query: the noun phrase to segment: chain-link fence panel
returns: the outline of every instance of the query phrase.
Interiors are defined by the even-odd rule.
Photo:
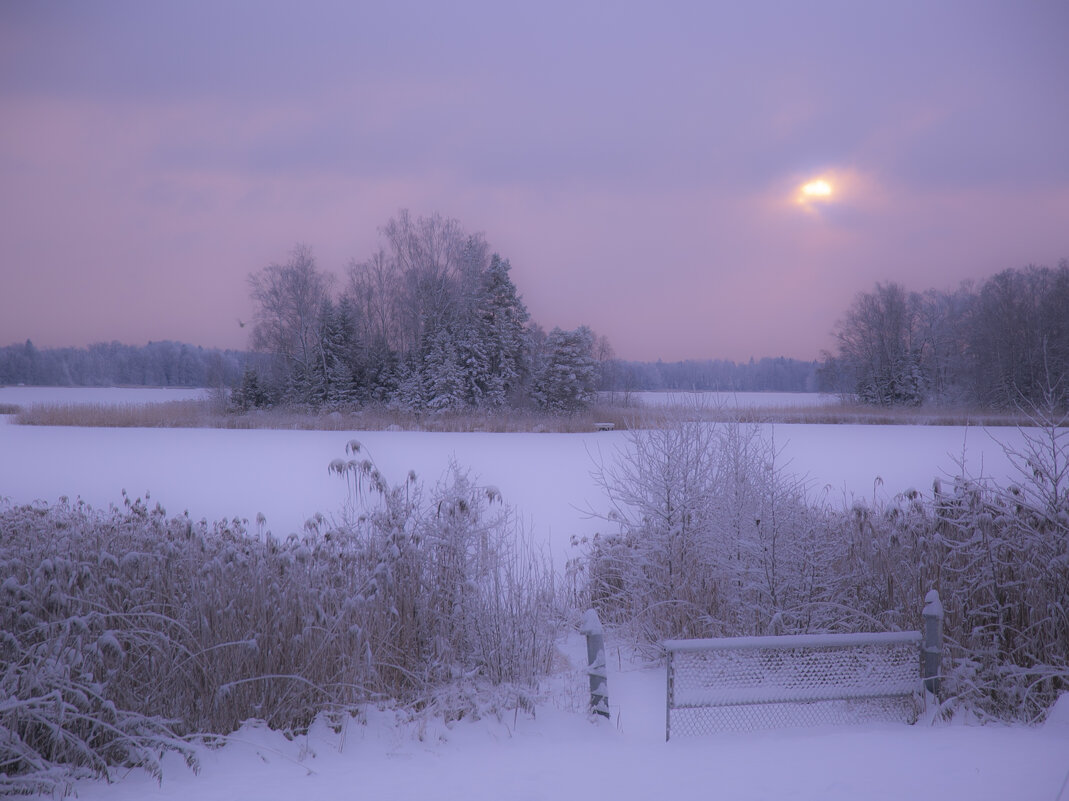
[[[724,731],[885,720],[915,720],[918,712],[917,698],[921,688],[920,637],[919,632],[846,635],[813,635],[670,641],[664,643],[668,666],[666,737]]]

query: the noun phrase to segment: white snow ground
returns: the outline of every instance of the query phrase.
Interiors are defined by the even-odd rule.
[[[350,721],[338,735],[318,723],[308,735],[291,741],[263,727],[247,725],[222,749],[201,751],[201,774],[193,775],[178,758],[167,759],[162,786],[142,771],[131,772],[114,785],[84,781],[75,787],[81,801],[132,801],[136,799],[179,799],[264,801],[366,799],[496,801],[503,799],[605,799],[611,801],[696,798],[836,801],[879,800],[1055,801],[1069,798],[1062,786],[1069,771],[1069,695],[1064,696],[1053,719],[1042,727],[948,724],[877,724],[714,735],[664,741],[664,669],[643,669],[614,656],[610,643],[609,685],[612,719],[591,721],[581,709],[585,679],[576,672],[557,678],[533,716],[521,713],[444,725],[440,720],[398,723],[394,713],[371,712],[366,723]],[[577,637],[567,646],[574,665],[582,661],[583,642]]]
[[[201,753],[202,772],[196,777],[178,759],[168,759],[162,786],[138,770],[115,784],[81,783],[76,788],[79,799],[1043,799],[1069,801],[1069,697],[1043,727],[876,724],[664,740],[664,669],[642,669],[617,656],[609,642],[611,721],[591,722],[582,711],[585,679],[578,671],[550,680],[536,713],[460,722],[448,727],[438,721],[398,722],[392,713],[371,713],[366,724],[351,722],[340,735],[316,725],[308,736],[294,740],[249,724],[223,748]],[[582,515],[601,498],[590,476],[592,454],[612,458],[626,438],[619,432],[585,435],[41,428],[0,424],[0,496],[21,504],[37,499],[53,502],[62,493],[100,506],[121,502],[120,489],[136,494],[150,490],[174,514],[186,508],[196,517],[253,519],[262,510],[276,534],[298,529],[316,511],[331,514],[346,498],[342,482],[327,475],[327,463],[343,454],[345,441],[359,438],[391,480],[401,480],[410,468],[430,482],[442,474],[451,458],[502,490],[536,541],[545,541],[560,564],[572,534],[593,533],[605,524]],[[912,486],[926,493],[933,479],[956,473],[955,460],[967,445],[969,471],[1003,478],[1009,473],[999,446],[983,430],[911,426],[778,426],[772,431],[790,469],[833,498],[891,496]],[[141,402],[126,394],[121,401],[102,392],[80,402]],[[581,639],[566,648],[574,665],[582,664]],[[27,403],[0,391],[0,402]],[[994,432],[1000,439],[1017,436],[1009,429]]]

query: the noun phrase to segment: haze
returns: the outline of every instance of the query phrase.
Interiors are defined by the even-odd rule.
[[[287,256],[297,241],[310,244],[321,268],[341,274],[350,258],[365,259],[379,243],[378,228],[402,208],[454,217],[507,258],[533,318],[546,327],[586,324],[609,337],[620,357],[638,359],[817,357],[852,298],[878,281],[900,281],[912,289],[945,288],[1031,263],[1052,265],[1069,254],[1069,47],[1069,6],[1061,2],[967,2],[910,3],[497,3],[40,2],[0,4],[0,346],[31,338],[38,347],[172,339],[208,346],[245,348],[251,309],[245,276]]]

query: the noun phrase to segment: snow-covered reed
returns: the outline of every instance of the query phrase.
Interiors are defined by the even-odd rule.
[[[111,766],[136,765],[157,770],[160,750],[186,750],[184,737],[197,733],[227,734],[252,717],[288,732],[305,728],[318,713],[348,711],[374,699],[418,706],[448,698],[440,689],[458,681],[529,687],[553,659],[558,614],[551,568],[535,551],[523,547],[515,523],[495,491],[473,485],[460,471],[428,493],[414,480],[388,487],[369,460],[354,458],[331,465],[369,500],[370,513],[350,515],[342,526],[315,525],[283,541],[249,535],[236,520],[207,526],[128,498],[124,509],[97,512],[81,504],[9,507],[0,512],[0,560],[5,578],[0,589],[0,710],[0,791],[57,789],[79,772],[106,775]]]
[[[556,414],[531,410],[461,411],[437,413],[420,413],[375,406],[329,410],[317,410],[295,406],[237,411],[228,408],[216,398],[143,404],[101,404],[36,403],[28,407],[10,407],[8,413],[14,415],[16,424],[35,426],[66,426],[112,428],[213,428],[239,430],[268,429],[353,431],[358,430],[409,430],[439,432],[546,432],[569,433],[594,431],[596,423],[608,422],[621,429],[642,421],[639,410],[614,407],[595,407],[568,414]]]
[[[946,702],[1003,718],[1036,720],[1069,684],[1069,432],[1064,417],[1047,415],[1022,434],[1021,445],[1007,453],[1020,472],[1018,483],[1002,486],[963,477],[946,484],[937,481],[929,497],[911,490],[885,503],[836,506],[808,499],[801,484],[778,467],[774,441],[760,437],[756,428],[743,422],[713,427],[683,421],[660,429],[630,434],[630,460],[603,462],[598,475],[619,531],[585,542],[586,555],[570,564],[574,591],[610,621],[648,642],[674,638],[917,628],[925,594],[935,587],[944,601],[949,652]]]

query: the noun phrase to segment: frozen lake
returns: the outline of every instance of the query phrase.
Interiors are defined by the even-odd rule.
[[[133,496],[148,493],[174,515],[187,509],[195,519],[243,518],[254,522],[260,512],[276,536],[298,531],[313,514],[338,515],[347,497],[343,482],[326,471],[330,460],[343,456],[347,440],[359,439],[390,481],[399,483],[411,469],[431,485],[454,463],[468,469],[481,482],[499,487],[506,502],[517,510],[533,540],[548,544],[559,565],[568,556],[571,535],[591,535],[609,525],[589,513],[604,511],[605,503],[591,473],[597,460],[617,460],[627,448],[627,433],[531,434],[183,429],[118,429],[21,426],[0,421],[0,495],[18,503],[80,497],[98,508],[121,503],[123,488]],[[889,498],[912,487],[927,495],[934,479],[956,475],[963,453],[969,473],[1005,480],[1012,470],[997,440],[1020,441],[1018,430],[920,426],[790,425],[763,426],[764,435],[773,438],[787,471],[804,478],[812,494],[822,494],[834,503]],[[117,390],[128,403],[131,390]]]
[[[0,404],[6,405],[11,404],[26,407],[36,404],[52,403],[71,404],[86,404],[116,406],[125,405],[140,405],[180,400],[202,399],[207,397],[209,391],[204,389],[141,387],[105,388],[91,387],[46,387],[0,386]]]

